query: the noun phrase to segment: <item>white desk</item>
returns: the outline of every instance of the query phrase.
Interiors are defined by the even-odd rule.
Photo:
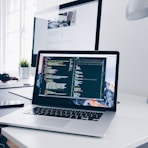
[[[107,147],[114,148],[118,148],[122,147],[131,148],[141,145],[144,143],[148,142],[148,104],[146,104],[146,99],[143,97],[133,96],[131,95],[119,94],[118,100],[121,102],[117,107],[117,112],[116,116],[111,125],[105,138],[95,138],[65,134],[43,131],[26,129],[22,128],[7,127],[2,129],[2,134],[5,136],[17,145],[22,148],[26,148],[27,147],[32,148],[51,147],[57,148],[61,147],[66,148],[79,148],[80,146],[84,148],[109,148]]]

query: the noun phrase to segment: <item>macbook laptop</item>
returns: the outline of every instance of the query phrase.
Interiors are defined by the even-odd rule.
[[[34,87],[32,104],[28,106],[22,108],[18,110],[0,118],[0,123],[8,125],[28,128],[44,130],[66,133],[97,137],[101,137],[105,136],[111,122],[115,116],[116,111],[117,95],[118,70],[119,60],[119,52],[115,51],[39,51],[38,56],[38,60],[36,69],[36,73]]]

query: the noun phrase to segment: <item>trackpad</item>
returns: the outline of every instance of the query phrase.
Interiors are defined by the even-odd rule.
[[[44,126],[51,127],[49,126],[56,127],[63,127],[67,125],[67,123],[71,120],[59,119],[49,118],[43,117],[38,118],[36,121],[35,120],[36,124],[38,124],[40,126]]]

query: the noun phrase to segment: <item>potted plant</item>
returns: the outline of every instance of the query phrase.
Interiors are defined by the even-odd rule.
[[[30,75],[30,65],[28,61],[29,60],[23,59],[21,61],[20,59],[19,66],[19,70],[20,78],[24,79],[28,79]]]

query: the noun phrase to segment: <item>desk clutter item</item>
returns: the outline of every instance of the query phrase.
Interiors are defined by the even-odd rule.
[[[23,97],[27,99],[32,100],[33,91],[33,87],[26,87],[22,88],[18,88],[12,89],[8,92],[14,94],[15,95]]]
[[[0,74],[0,79],[2,82],[6,82],[12,80],[18,80],[18,78],[16,77],[12,77],[8,74],[6,73],[2,73],[4,74]]]
[[[14,88],[26,87],[30,87],[33,86],[33,85],[29,83],[25,83],[21,81],[10,81],[3,83],[4,82],[0,82],[0,89]]]
[[[23,107],[24,105],[24,103],[19,100],[1,100],[0,103],[0,108],[4,108],[17,107]]]

